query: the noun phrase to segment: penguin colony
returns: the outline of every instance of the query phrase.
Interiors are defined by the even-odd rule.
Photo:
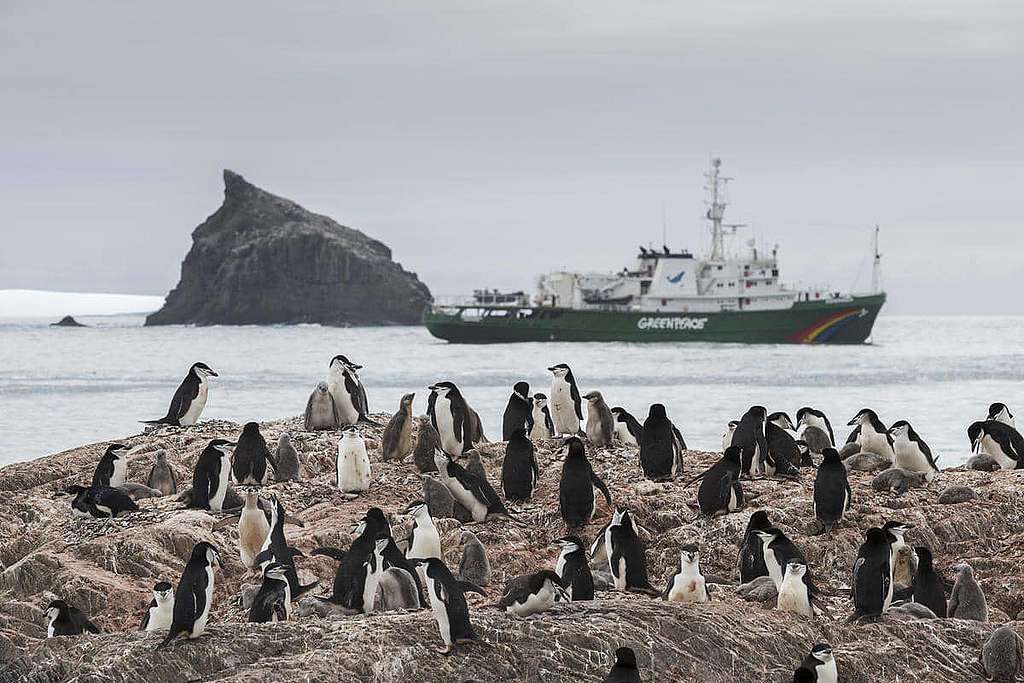
[[[730,584],[704,575],[699,542],[679,546],[679,562],[663,587],[652,585],[640,525],[626,501],[618,500],[594,469],[587,455],[616,444],[636,450],[634,467],[650,480],[685,488],[699,482],[695,508],[708,525],[714,517],[744,512],[743,480],[773,478],[782,486],[813,487],[812,515],[827,538],[856,500],[846,476],[851,469],[885,468],[885,480],[926,486],[941,475],[935,455],[906,419],[886,427],[874,410],[865,407],[847,422],[853,429],[845,444],[838,444],[829,418],[820,410],[803,406],[793,422],[786,413],[752,405],[739,419],[725,420],[721,459],[696,477],[677,479],[685,469],[683,435],[661,404],[652,404],[642,424],[623,407],[610,408],[599,390],[582,394],[568,364],[551,365],[550,397],[517,382],[501,420],[505,454],[499,495],[487,479],[474,446],[486,440],[479,417],[454,383],[442,380],[428,387],[427,416],[417,419],[412,412],[414,393],[404,396],[373,455],[437,473],[407,507],[389,512],[412,522],[408,538],[394,539],[388,514],[373,506],[351,531],[355,539],[346,550],[324,546],[307,551],[338,562],[331,591],[313,599],[356,613],[370,614],[376,608],[431,609],[444,655],[483,640],[473,627],[467,594],[490,596],[492,606],[512,618],[535,617],[561,602],[593,600],[596,583],[670,602],[705,604]],[[288,545],[284,524],[298,524],[274,494],[260,495],[264,484],[302,479],[299,457],[288,434],[281,434],[272,454],[256,422],[249,422],[235,439],[212,438],[195,463],[191,488],[179,497],[187,506],[223,516],[216,526],[238,522],[238,559],[262,580],[249,608],[249,621],[261,623],[293,619],[293,602],[320,583],[300,584],[295,560],[308,554]],[[931,549],[904,540],[914,527],[895,519],[866,531],[849,575],[850,621],[882,619],[890,610],[931,618],[989,619],[985,596],[969,564],[960,562],[946,578],[937,572]],[[461,535],[462,560],[454,573],[446,564],[434,512],[445,490],[472,524],[500,517],[504,524],[525,524],[505,502],[528,504],[541,477],[532,442],[560,437],[563,461],[559,477],[559,507],[567,535],[550,541],[560,551],[552,567],[512,579],[499,591],[486,592],[492,576],[485,545],[466,528]],[[821,541],[793,538],[772,524],[770,510],[756,510],[749,518],[736,561],[740,595],[771,594],[777,609],[811,619],[831,619],[800,545]],[[330,430],[337,433],[336,487],[350,500],[373,494],[370,450],[359,426],[382,426],[370,418],[366,391],[357,373],[362,367],[340,355],[331,359],[326,380],[317,384],[306,406],[305,431]],[[221,550],[204,541],[195,545],[181,575],[155,584],[139,630],[158,633],[157,650],[202,636],[208,626]],[[157,452],[145,486],[125,481],[130,448],[112,443],[98,461],[90,486],[74,485],[67,488],[74,516],[108,519],[140,510],[135,499],[179,493],[177,478],[163,451]],[[986,417],[966,429],[974,468],[1024,469],[1024,441],[1006,404],[993,403]],[[195,362],[174,394],[166,416],[146,423],[185,429],[196,424],[206,404],[212,368]],[[1024,641],[1009,628],[995,631],[979,657],[979,671],[995,676],[1024,668]],[[841,667],[828,644],[819,643],[794,656],[793,680],[838,681]],[[101,632],[86,614],[63,600],[52,600],[46,611],[48,637]],[[645,680],[633,649],[617,647],[606,681]],[[597,510],[596,487],[611,518],[599,531],[591,524]],[[242,489],[243,499],[230,489],[230,481]]]

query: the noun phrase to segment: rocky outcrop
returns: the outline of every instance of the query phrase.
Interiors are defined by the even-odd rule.
[[[505,583],[514,576],[553,566],[559,550],[548,543],[565,532],[557,511],[561,450],[557,440],[537,445],[541,475],[534,499],[515,508],[525,528],[497,518],[471,527],[491,555],[492,583],[487,597],[470,595],[471,618],[483,641],[444,658],[433,650],[441,642],[429,610],[322,619],[312,614],[274,625],[249,625],[239,603],[242,584],[253,581],[238,559],[236,528],[214,529],[215,517],[166,498],[139,500],[140,511],[109,522],[73,519],[68,500],[55,495],[68,484],[88,481],[106,443],[95,444],[0,469],[0,680],[146,680],[156,683],[191,680],[227,680],[508,681],[552,682],[602,679],[617,646],[630,645],[637,653],[644,681],[786,681],[814,642],[832,644],[843,682],[979,680],[972,667],[988,635],[1024,608],[1023,472],[946,470],[934,482],[899,495],[870,489],[871,473],[852,472],[853,507],[828,537],[818,536],[811,506],[813,471],[801,482],[765,478],[743,483],[748,503],[742,512],[708,520],[695,519],[695,488],[681,484],[704,469],[717,456],[688,451],[680,482],[653,483],[642,478],[634,449],[607,449],[590,454],[597,474],[607,483],[616,502],[633,508],[647,552],[651,581],[660,589],[678,561],[681,544],[698,542],[705,573],[714,580],[711,602],[701,605],[669,604],[645,595],[600,591],[595,601],[563,604],[529,619],[510,618],[492,609]],[[906,541],[931,548],[942,576],[958,561],[969,561],[988,599],[990,623],[948,619],[913,621],[888,615],[879,622],[848,624],[850,572],[865,529],[895,518],[915,524]],[[421,482],[413,462],[381,461],[379,429],[361,425],[373,466],[370,491],[350,501],[332,484],[338,432],[304,432],[298,418],[261,424],[268,443],[289,432],[303,464],[303,480],[267,486],[306,527],[287,527],[288,542],[307,553],[318,545],[349,546],[352,524],[372,505],[388,513],[396,539],[408,534],[410,520],[399,512],[420,495]],[[761,508],[804,551],[814,578],[824,591],[828,615],[809,619],[743,600],[732,583],[739,541],[751,512]],[[210,630],[201,638],[154,652],[159,637],[136,632],[155,581],[177,581],[194,542],[209,540],[220,549],[225,565],[217,573]],[[132,445],[127,479],[144,482],[156,450],[163,448],[184,482],[209,438],[239,436],[241,425],[209,420],[193,428],[160,427],[120,441]],[[105,634],[45,639],[43,609],[55,595],[89,612]],[[323,594],[329,591],[336,563],[321,556],[297,559],[301,582],[319,578]],[[437,521],[448,566],[458,566],[461,524],[452,518]],[[482,446],[484,468],[499,491],[503,443]],[[943,505],[938,495],[949,486],[969,487],[978,499]],[[589,541],[608,520],[611,512],[599,496],[595,516],[583,534]]]
[[[70,327],[88,327],[81,323],[80,323],[71,316],[70,315],[66,315],[59,321],[50,324],[51,326]]]
[[[392,259],[391,250],[379,241],[248,183],[241,175],[224,170],[225,196],[222,206],[192,233],[193,245],[183,262],[180,283],[169,293],[163,308],[147,317],[146,324],[266,324],[317,323],[332,325],[416,324],[432,296],[426,286]]]

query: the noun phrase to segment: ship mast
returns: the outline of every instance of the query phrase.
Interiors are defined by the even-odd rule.
[[[725,185],[733,178],[720,175],[721,158],[712,158],[710,170],[704,174],[709,183],[705,187],[709,194],[709,199],[705,200],[707,207],[705,218],[711,222],[710,228],[712,236],[711,251],[709,257],[709,261],[720,261],[725,260],[724,238],[727,235],[734,235],[738,227],[744,227],[744,224],[723,225],[724,211],[728,203],[725,197]]]
[[[872,293],[876,294],[881,293],[881,284],[880,255],[878,247],[879,228],[876,224],[873,239],[873,250],[874,254],[872,272]]]

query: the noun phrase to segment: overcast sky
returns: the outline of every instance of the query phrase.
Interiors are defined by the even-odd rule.
[[[484,287],[533,287],[535,274],[551,268],[620,269],[642,243],[660,243],[664,214],[670,246],[704,250],[702,174],[711,156],[720,156],[733,182],[728,220],[747,223],[765,244],[779,243],[784,279],[868,288],[870,227],[879,222],[891,313],[1024,313],[1024,3],[933,0],[630,2],[270,2],[89,3],[6,0],[0,4],[0,84],[4,122],[0,129],[0,287],[163,294],[176,284],[192,232],[222,201],[221,169],[230,167],[256,184],[380,239],[438,295]]]

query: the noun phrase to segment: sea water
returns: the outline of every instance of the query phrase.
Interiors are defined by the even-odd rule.
[[[31,459],[79,445],[141,433],[140,420],[162,417],[179,382],[192,362],[203,361],[217,371],[202,419],[263,420],[302,414],[312,387],[326,376],[330,359],[340,353],[361,365],[371,411],[394,412],[403,393],[416,392],[414,411],[423,414],[431,382],[453,380],[483,419],[487,438],[500,439],[501,415],[515,381],[528,380],[532,392],[550,393],[549,365],[570,363],[582,393],[599,389],[610,406],[624,405],[642,423],[652,402],[664,403],[690,448],[719,451],[726,423],[757,403],[791,415],[806,404],[827,412],[839,441],[846,441],[848,420],[862,407],[873,407],[885,423],[908,419],[939,459],[939,467],[961,464],[971,454],[965,427],[985,415],[990,402],[1001,401],[1024,413],[1024,317],[878,317],[872,344],[852,346],[596,343],[449,344],[433,338],[423,327],[332,328],[313,325],[287,326],[143,327],[143,316],[79,317],[89,328],[56,328],[40,320],[0,320],[0,464]]]

